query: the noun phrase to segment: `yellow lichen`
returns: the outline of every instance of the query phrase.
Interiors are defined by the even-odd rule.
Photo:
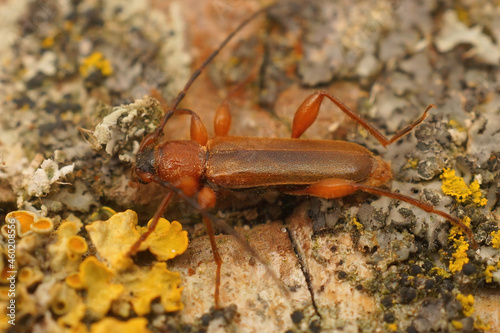
[[[56,285],[57,291],[56,295],[51,303],[51,308],[54,313],[60,317],[57,320],[58,324],[63,327],[79,328],[81,321],[85,314],[87,308],[79,294],[71,288],[63,284]]]
[[[389,324],[388,323],[387,327],[389,331],[393,331],[393,332],[398,330],[398,328],[397,324],[393,323]]]
[[[79,273],[71,273],[73,274],[69,274],[66,278],[65,281],[67,284],[69,286],[75,289],[82,289],[84,286]]]
[[[473,325],[476,330],[487,331],[491,330],[491,324],[487,322],[484,322],[479,316],[474,320],[474,324]]]
[[[492,238],[491,243],[493,248],[498,249],[500,248],[500,231],[493,231],[491,234]]]
[[[173,258],[176,256],[185,252],[188,246],[188,239],[187,232],[182,230],[182,226],[179,222],[175,221],[171,223],[161,217],[154,232],[145,240],[145,247],[149,249],[151,253],[153,253],[159,261],[165,261]],[[146,232],[147,228],[141,228],[141,234]],[[148,225],[149,226],[153,220],[149,220]]]
[[[139,315],[144,315],[150,312],[150,304],[153,299],[160,297],[162,305],[167,312],[179,311],[183,309],[183,305],[181,301],[181,294],[183,287],[179,287],[181,281],[179,272],[170,272],[167,268],[165,262],[156,262],[150,270],[138,270],[123,277],[123,282],[127,289],[131,292],[130,297],[130,301],[135,312]]]
[[[127,211],[113,215],[108,221],[97,221],[86,227],[92,241],[98,253],[109,262],[114,269],[121,270],[130,267],[133,262],[128,256],[128,252],[133,244],[137,241],[142,233],[146,232],[147,227],[137,227],[138,218],[136,213],[128,209]],[[187,249],[188,241],[187,232],[182,230],[182,226],[176,221],[171,223],[161,217],[155,230],[140,246],[139,251],[143,251],[149,249],[160,261],[164,261],[183,253]]]
[[[448,238],[451,243],[455,251],[451,254],[454,260],[450,260],[449,264],[449,268],[450,272],[454,273],[462,270],[464,265],[470,261],[466,253],[469,248],[469,244],[465,240],[462,229],[457,226],[453,226],[450,230]],[[470,218],[466,216],[463,220],[463,223],[468,227],[470,227]]]
[[[22,268],[21,268],[18,273],[18,279],[19,283],[25,284],[28,288],[29,287],[34,284],[39,282],[42,281],[44,275],[43,274],[38,266],[32,267],[27,266]]]
[[[147,325],[148,321],[144,318],[137,318],[131,319],[127,321],[121,321],[117,319],[109,317],[111,318],[105,318],[100,321],[96,323],[91,325],[90,333],[107,333],[112,332],[135,333],[150,333],[150,330],[147,329]]]
[[[103,317],[108,311],[113,300],[117,299],[122,292],[124,287],[120,284],[114,284],[110,282],[114,275],[112,271],[107,268],[94,257],[90,256],[83,261],[80,266],[80,278],[85,289],[87,289],[86,302],[88,311],[91,317],[98,319]]]
[[[404,169],[417,169],[419,161],[418,159],[414,158],[409,158],[405,166],[404,165]]]
[[[102,73],[103,76],[108,76],[112,74],[113,70],[109,60],[105,59],[102,53],[95,51],[90,55],[86,58],[85,58],[80,66],[80,72],[83,77],[86,77],[96,70]]]
[[[85,227],[88,232],[91,240],[100,256],[106,260],[114,269],[121,270],[130,267],[133,262],[131,258],[129,258],[127,254],[131,246],[139,239],[140,235],[136,228],[138,219],[136,213],[131,210],[116,214],[106,221],[96,221]]]
[[[470,186],[467,186],[463,178],[456,175],[454,170],[448,168],[443,170],[443,172],[440,177],[443,181],[442,190],[445,195],[449,195],[454,197],[461,203],[467,203],[472,202],[479,206],[485,206],[487,203],[487,199],[482,196],[479,184],[477,180],[473,181]]]
[[[475,311],[474,306],[475,301],[473,296],[471,295],[466,296],[460,293],[456,296],[457,300],[461,303],[463,310],[462,310],[464,315],[468,317],[471,316],[474,311]]]
[[[430,270],[432,271],[436,273],[436,274],[445,278],[448,278],[452,275],[449,272],[442,268],[438,267],[434,267]]]
[[[42,40],[42,44],[41,42],[43,48],[47,48],[46,49],[51,47],[54,43],[54,37],[50,36]]]
[[[500,261],[498,261],[496,266],[490,265],[487,266],[484,272],[485,277],[485,281],[490,284],[493,280],[493,272],[498,271],[496,270],[500,269]]]
[[[456,250],[451,256],[455,259],[449,262],[449,270],[453,273],[457,272],[462,270],[464,265],[469,262],[469,259],[466,252],[469,248],[469,244],[465,241],[463,236],[461,236],[459,240],[455,242]]]
[[[452,320],[452,322],[451,322],[453,326],[455,329],[459,329],[459,330],[463,328],[463,326],[462,322],[461,322],[457,320]]]
[[[70,273],[77,271],[79,266],[82,255],[87,251],[88,247],[85,240],[81,237],[76,235],[80,230],[82,225],[81,221],[72,215],[70,215],[66,220],[62,222],[56,232],[57,236],[57,241],[48,247],[48,251],[50,255],[50,264],[52,269],[59,272],[65,276]]]
[[[363,224],[362,224],[359,222],[357,220],[354,216],[351,220],[354,225],[359,232],[363,232],[364,228]]]

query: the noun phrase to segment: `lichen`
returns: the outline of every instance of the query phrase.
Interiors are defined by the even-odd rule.
[[[452,196],[456,198],[458,202],[463,203],[468,203],[472,202],[478,206],[485,206],[487,203],[487,199],[482,196],[480,189],[480,183],[476,180],[473,181],[470,186],[467,186],[463,178],[455,175],[455,170],[446,168],[443,172],[440,177],[443,181],[441,188],[444,194]]]
[[[41,197],[46,195],[50,190],[51,185],[58,182],[68,174],[73,172],[74,168],[74,164],[68,165],[63,167],[59,169],[59,167],[57,163],[50,159],[46,159],[41,165],[34,173],[25,185],[27,194],[31,196]]]
[[[463,314],[467,317],[470,317],[474,311],[475,311],[474,306],[475,301],[473,295],[467,295],[467,296],[460,293],[456,296],[457,300],[461,303],[462,307]]]
[[[183,287],[179,287],[181,281],[179,272],[170,272],[167,268],[165,262],[156,262],[151,269],[136,269],[130,274],[123,276],[122,280],[126,287],[126,290],[130,291],[130,301],[136,314],[141,316],[149,313],[151,309],[150,302],[159,297],[161,298],[161,303],[166,312],[178,311],[183,309],[183,305],[181,301],[181,294]]]
[[[449,268],[450,272],[454,273],[462,270],[464,265],[470,261],[466,253],[469,248],[469,244],[465,239],[463,235],[463,231],[457,226],[453,226],[450,231],[448,238],[452,245],[453,250],[454,248],[454,253],[451,254],[454,260],[450,260],[449,264]],[[469,217],[465,217],[463,221],[464,224],[469,227],[471,221]]]
[[[109,76],[113,74],[113,69],[109,60],[105,58],[101,52],[95,51],[83,60],[82,64],[81,64],[79,69],[80,73],[83,77],[87,77],[95,71],[99,71],[103,76]]]
[[[81,230],[82,223],[79,219],[72,215],[70,215],[66,220],[61,223],[56,231],[57,239],[55,243],[49,245],[48,250],[50,257],[50,265],[53,270],[59,272],[65,276],[69,273],[77,271],[79,266],[81,257],[87,252],[88,248],[85,239],[76,234]]]
[[[90,316],[95,319],[99,319],[105,316],[109,309],[113,300],[117,299],[124,289],[123,284],[117,284],[110,282],[114,276],[114,273],[103,264],[98,261],[96,257],[90,256],[83,261],[80,266],[80,278],[83,284],[83,288],[87,290],[86,301],[87,310]]]
[[[91,325],[90,333],[105,333],[112,332],[135,333],[150,333],[151,331],[147,329],[147,325],[148,321],[144,318],[134,318],[127,321],[121,321],[115,318],[109,317],[111,318],[105,318],[100,321],[96,323]]]
[[[496,266],[490,265],[487,266],[484,272],[485,280],[487,283],[491,283],[493,280],[493,272],[495,272],[500,269],[500,261],[498,262],[497,262]]]
[[[493,231],[491,234],[492,238],[491,243],[493,248],[498,249],[500,249],[500,231]]]
[[[113,215],[108,221],[96,221],[86,227],[92,241],[98,253],[115,269],[120,270],[130,267],[133,262],[129,257],[128,252],[133,244],[138,240],[141,234],[147,231],[148,227],[137,227],[138,219],[136,213],[128,209],[127,211]],[[176,221],[171,223],[161,217],[155,231],[140,245],[139,252],[148,249],[161,261],[168,260],[182,253],[187,249],[188,241],[187,232],[182,230],[182,226]]]

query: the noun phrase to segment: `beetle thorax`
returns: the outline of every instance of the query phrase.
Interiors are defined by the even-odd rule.
[[[155,154],[156,159],[155,168],[157,175],[163,180],[175,185],[181,182],[186,178],[191,178],[199,183],[203,174],[205,163],[206,148],[193,141],[184,140],[182,141],[168,141],[157,148]]]

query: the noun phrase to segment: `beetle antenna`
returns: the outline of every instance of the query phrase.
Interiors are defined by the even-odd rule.
[[[193,83],[206,67],[219,53],[233,37],[249,23],[262,13],[277,5],[273,4],[262,8],[254,13],[240,24],[237,28],[230,33],[220,45],[194,72],[183,88],[176,97],[173,102],[168,109],[160,125],[157,129],[155,133],[155,137],[159,137],[162,133],[164,127],[167,122],[173,115],[174,111],[185,96],[185,95]]]
[[[216,225],[226,233],[234,237],[237,242],[243,249],[247,251],[259,262],[264,265],[267,272],[279,286],[285,297],[290,298],[290,293],[283,281],[279,279],[275,272],[271,268],[262,256],[249,245],[247,243],[245,239],[223,220],[208,212],[204,209],[195,201],[189,197],[180,189],[168,182],[164,181],[157,176],[155,176],[155,182],[171,190],[179,196],[183,198],[187,203],[200,212],[201,215],[211,220]]]

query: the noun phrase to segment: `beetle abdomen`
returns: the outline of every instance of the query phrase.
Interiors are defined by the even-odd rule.
[[[266,138],[218,137],[209,141],[205,176],[208,181],[216,185],[227,188],[246,188],[264,186],[293,185],[305,185],[329,178],[340,178],[360,182],[366,181],[375,166],[372,153],[366,149],[356,144],[344,141]]]

